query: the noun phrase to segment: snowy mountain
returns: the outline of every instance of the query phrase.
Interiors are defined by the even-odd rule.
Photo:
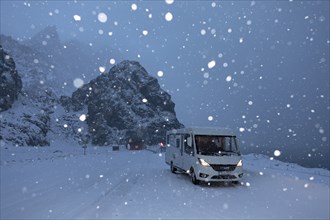
[[[72,94],[72,97],[61,97],[61,101],[67,111],[79,111],[84,110],[87,115],[87,121],[89,132],[91,136],[93,144],[100,145],[108,145],[114,142],[123,144],[129,142],[129,139],[138,139],[147,144],[155,144],[164,141],[166,132],[171,129],[184,127],[177,119],[174,109],[174,105],[169,94],[160,88],[157,79],[149,75],[145,69],[137,62],[133,61],[123,61],[112,68],[107,74],[103,74],[90,82],[84,85]]]
[[[55,92],[44,84],[34,82],[27,74],[22,78],[23,86],[21,94],[17,95],[20,88],[19,79],[13,88],[17,87],[17,92],[9,97],[19,98],[10,110],[11,102],[3,108],[8,110],[1,113],[1,143],[19,146],[47,146],[57,139],[65,139],[69,142],[75,142],[84,140],[88,141],[87,137],[91,137],[92,143],[96,145],[125,144],[138,141],[148,144],[154,144],[164,140],[166,131],[170,129],[182,127],[176,117],[171,96],[161,89],[156,79],[148,75],[147,71],[138,62],[124,61],[111,69],[109,73],[100,76],[83,86],[73,93],[72,97],[62,96],[60,100]],[[15,61],[3,53],[1,69],[1,75],[8,76],[8,70],[13,70],[14,76],[19,78],[15,70]],[[26,46],[19,46],[18,50],[26,49]],[[87,120],[80,118],[87,115]],[[25,67],[20,62],[21,68]],[[24,79],[29,79],[27,84]],[[12,39],[6,38],[7,42]],[[2,77],[5,81],[9,81]]]
[[[173,174],[165,163],[163,154],[146,151],[114,151],[109,147],[93,147],[88,144],[87,155],[83,155],[83,150],[75,145],[68,145],[61,140],[57,140],[50,148],[37,148],[1,147],[1,170],[0,219],[7,219],[329,219],[329,171],[322,169],[303,168],[296,164],[284,163],[263,155],[252,154],[243,155],[244,165],[244,174],[239,184],[204,183],[197,186],[192,184],[188,175],[183,173]],[[160,149],[156,146],[152,150]]]

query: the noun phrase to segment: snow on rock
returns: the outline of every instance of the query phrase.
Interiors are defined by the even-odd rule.
[[[133,61],[123,61],[112,68],[108,74],[103,74],[75,91],[70,97],[61,96],[61,102],[67,111],[79,111],[86,107],[88,109],[87,118],[88,129],[92,139],[92,143],[98,145],[108,145],[112,143],[128,143],[130,139],[138,139],[143,142],[149,144],[154,144],[164,140],[166,131],[175,128],[179,128],[183,126],[177,119],[174,109],[174,105],[169,94],[160,88],[157,79],[149,75],[145,69],[137,62]]]
[[[17,99],[18,95],[22,88],[22,83],[21,78],[17,72],[15,63],[13,59],[4,51],[1,45],[0,46],[0,112],[8,109],[12,106],[13,102]]]
[[[48,135],[51,129],[51,116],[54,111],[54,107],[57,103],[57,99],[55,95],[50,91],[41,91],[38,96],[30,96],[26,94],[23,89],[23,93],[19,95],[17,102],[15,102],[11,109],[1,112],[0,116],[1,120],[0,127],[1,133],[0,137],[0,141],[1,145],[12,144],[16,146],[44,146],[49,145],[49,140]]]
[[[17,146],[47,146],[50,142],[48,135],[51,130],[51,125],[52,115],[56,109],[58,102],[58,98],[50,88],[47,89],[45,85],[41,85],[37,82],[38,87],[34,86],[30,88],[24,81],[27,77],[20,78],[16,72],[14,59],[12,58],[1,49],[0,59],[1,61],[1,84],[0,95],[5,94],[5,99],[1,98],[6,106],[1,106],[2,110],[0,116],[1,121],[0,126],[0,141],[1,145],[11,144]],[[18,99],[14,104],[7,101]],[[57,128],[52,130],[57,131]]]
[[[28,95],[22,90],[22,81],[16,70],[14,60],[0,47],[0,82],[1,86],[0,91],[0,104],[1,112],[0,117],[1,121],[0,126],[1,131],[0,136],[1,145],[8,142],[18,146],[22,146],[26,145],[33,146],[43,146],[49,144],[46,137],[50,127],[49,128],[50,119],[49,114],[50,110],[47,107],[54,101],[49,91],[42,91],[42,95],[38,96]],[[18,101],[12,106],[14,100],[18,99]]]

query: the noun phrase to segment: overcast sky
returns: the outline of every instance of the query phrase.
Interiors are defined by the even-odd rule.
[[[9,35],[19,40],[27,40],[48,25],[56,25],[62,42],[74,38],[91,46],[95,50],[101,47],[109,47],[121,54],[121,58],[109,53],[108,60],[113,59],[118,63],[123,59],[138,60],[152,76],[157,77],[162,87],[171,94],[176,106],[177,118],[187,126],[216,126],[233,128],[238,134],[241,140],[241,148],[246,152],[263,152],[271,155],[276,148],[283,152],[283,159],[298,158],[315,164],[319,159],[324,166],[329,158],[329,1],[293,1],[286,1],[151,1],[24,1],[1,1],[1,34]]]

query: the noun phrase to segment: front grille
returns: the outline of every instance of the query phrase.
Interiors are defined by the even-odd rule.
[[[216,175],[218,176],[214,176],[210,179],[236,179],[236,176],[232,175]]]
[[[210,166],[216,171],[234,171],[236,167],[236,165],[225,165],[211,164]]]

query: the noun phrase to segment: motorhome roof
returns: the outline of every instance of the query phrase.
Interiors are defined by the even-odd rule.
[[[227,128],[211,127],[194,127],[190,128],[174,129],[166,133],[193,133],[196,135],[225,135],[234,136],[234,134],[233,130]]]

